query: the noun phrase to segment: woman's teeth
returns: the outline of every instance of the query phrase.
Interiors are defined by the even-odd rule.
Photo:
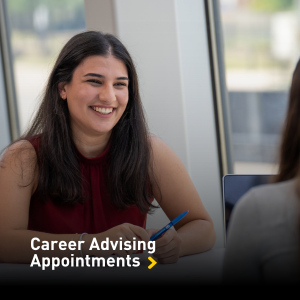
[[[92,107],[92,109],[102,114],[108,114],[112,112],[113,110],[113,108],[104,108],[96,107]]]

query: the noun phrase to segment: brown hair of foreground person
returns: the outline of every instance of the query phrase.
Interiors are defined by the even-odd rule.
[[[289,96],[288,108],[282,134],[282,139],[280,148],[279,153],[279,169],[278,174],[275,178],[275,182],[279,182],[288,180],[297,177],[296,183],[297,181],[296,192],[300,201],[300,59],[299,59],[296,66],[293,74],[291,86]],[[298,228],[300,233],[300,211],[299,214],[299,221]],[[300,252],[299,255],[299,261],[298,265],[300,270]],[[300,240],[299,245],[300,247]]]
[[[284,126],[282,136],[282,140],[280,148],[279,157],[279,170],[278,174],[275,178],[275,182],[279,182],[284,181],[291,179],[295,177],[299,174],[300,160],[300,60],[299,60],[294,71],[290,90],[288,108]]]

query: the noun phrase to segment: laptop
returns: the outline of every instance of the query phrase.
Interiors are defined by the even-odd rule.
[[[275,175],[243,175],[232,174],[223,176],[223,198],[225,206],[225,218],[226,232],[229,222],[231,213],[234,207],[241,197],[253,187],[261,185],[270,183]]]

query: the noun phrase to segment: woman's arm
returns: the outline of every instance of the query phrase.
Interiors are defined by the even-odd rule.
[[[39,258],[44,257],[71,257],[71,253],[76,257],[82,256],[77,246],[74,251],[68,249],[64,250],[60,250],[57,243],[53,250],[41,250],[34,251],[31,247],[31,240],[35,237],[39,238],[40,242],[35,242],[35,246],[41,245],[42,241],[48,241],[51,245],[51,241],[64,241],[68,243],[73,240],[77,243],[81,233],[76,234],[53,234],[28,230],[29,210],[31,197],[37,187],[38,181],[38,170],[36,167],[37,160],[35,151],[30,142],[26,141],[20,141],[8,148],[1,159],[0,172],[0,262],[19,263],[30,263],[36,253]],[[111,250],[105,251],[99,251],[96,249],[88,250],[94,236],[97,238],[98,244],[107,237],[112,241],[117,241],[121,236],[123,241],[130,240],[139,237],[145,241],[149,241],[149,235],[143,228],[129,224],[122,224],[99,234],[89,234],[83,236],[82,255],[108,256],[113,253]],[[118,250],[113,252],[119,256],[125,256],[134,252],[133,250],[127,251]]]
[[[161,238],[156,241],[156,249],[155,256],[163,263],[175,262],[181,256],[203,252],[212,248],[215,242],[216,238],[213,222],[203,205],[201,200],[193,183],[183,164],[175,153],[163,142],[159,138],[151,137],[152,148],[153,152],[153,177],[151,179],[155,198],[171,221],[180,214],[188,210],[190,211],[180,222],[175,225],[176,231],[172,230],[168,230]],[[148,230],[150,235],[154,234],[155,230]]]
[[[69,235],[57,235],[27,230],[29,215],[30,199],[36,188],[38,183],[38,174],[36,153],[30,142],[26,141],[20,141],[7,148],[1,159],[0,178],[0,262],[29,263],[32,259],[35,252],[40,257],[45,256],[49,257],[54,256],[58,257],[71,256],[72,252],[75,256],[79,255],[78,251],[73,251],[67,250],[63,251],[59,250],[47,251],[33,251],[31,248],[31,239],[37,237],[42,241],[52,241],[52,240],[69,242],[73,239],[78,240],[79,236]]]

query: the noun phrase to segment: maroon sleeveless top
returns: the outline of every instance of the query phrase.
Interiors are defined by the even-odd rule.
[[[97,157],[89,159],[83,156],[77,149],[82,177],[86,179],[89,184],[81,186],[85,195],[91,195],[83,203],[71,204],[59,204],[48,199],[44,201],[40,199],[37,193],[33,193],[30,204],[28,229],[43,232],[57,234],[87,233],[94,234],[102,232],[123,223],[130,223],[145,228],[147,215],[140,212],[136,205],[125,210],[121,210],[112,205],[110,201],[108,192],[105,185],[104,179],[106,175],[106,170],[105,163],[107,159],[108,146],[103,153]],[[41,140],[37,137],[33,137],[29,139],[36,152],[38,152],[38,145]]]

